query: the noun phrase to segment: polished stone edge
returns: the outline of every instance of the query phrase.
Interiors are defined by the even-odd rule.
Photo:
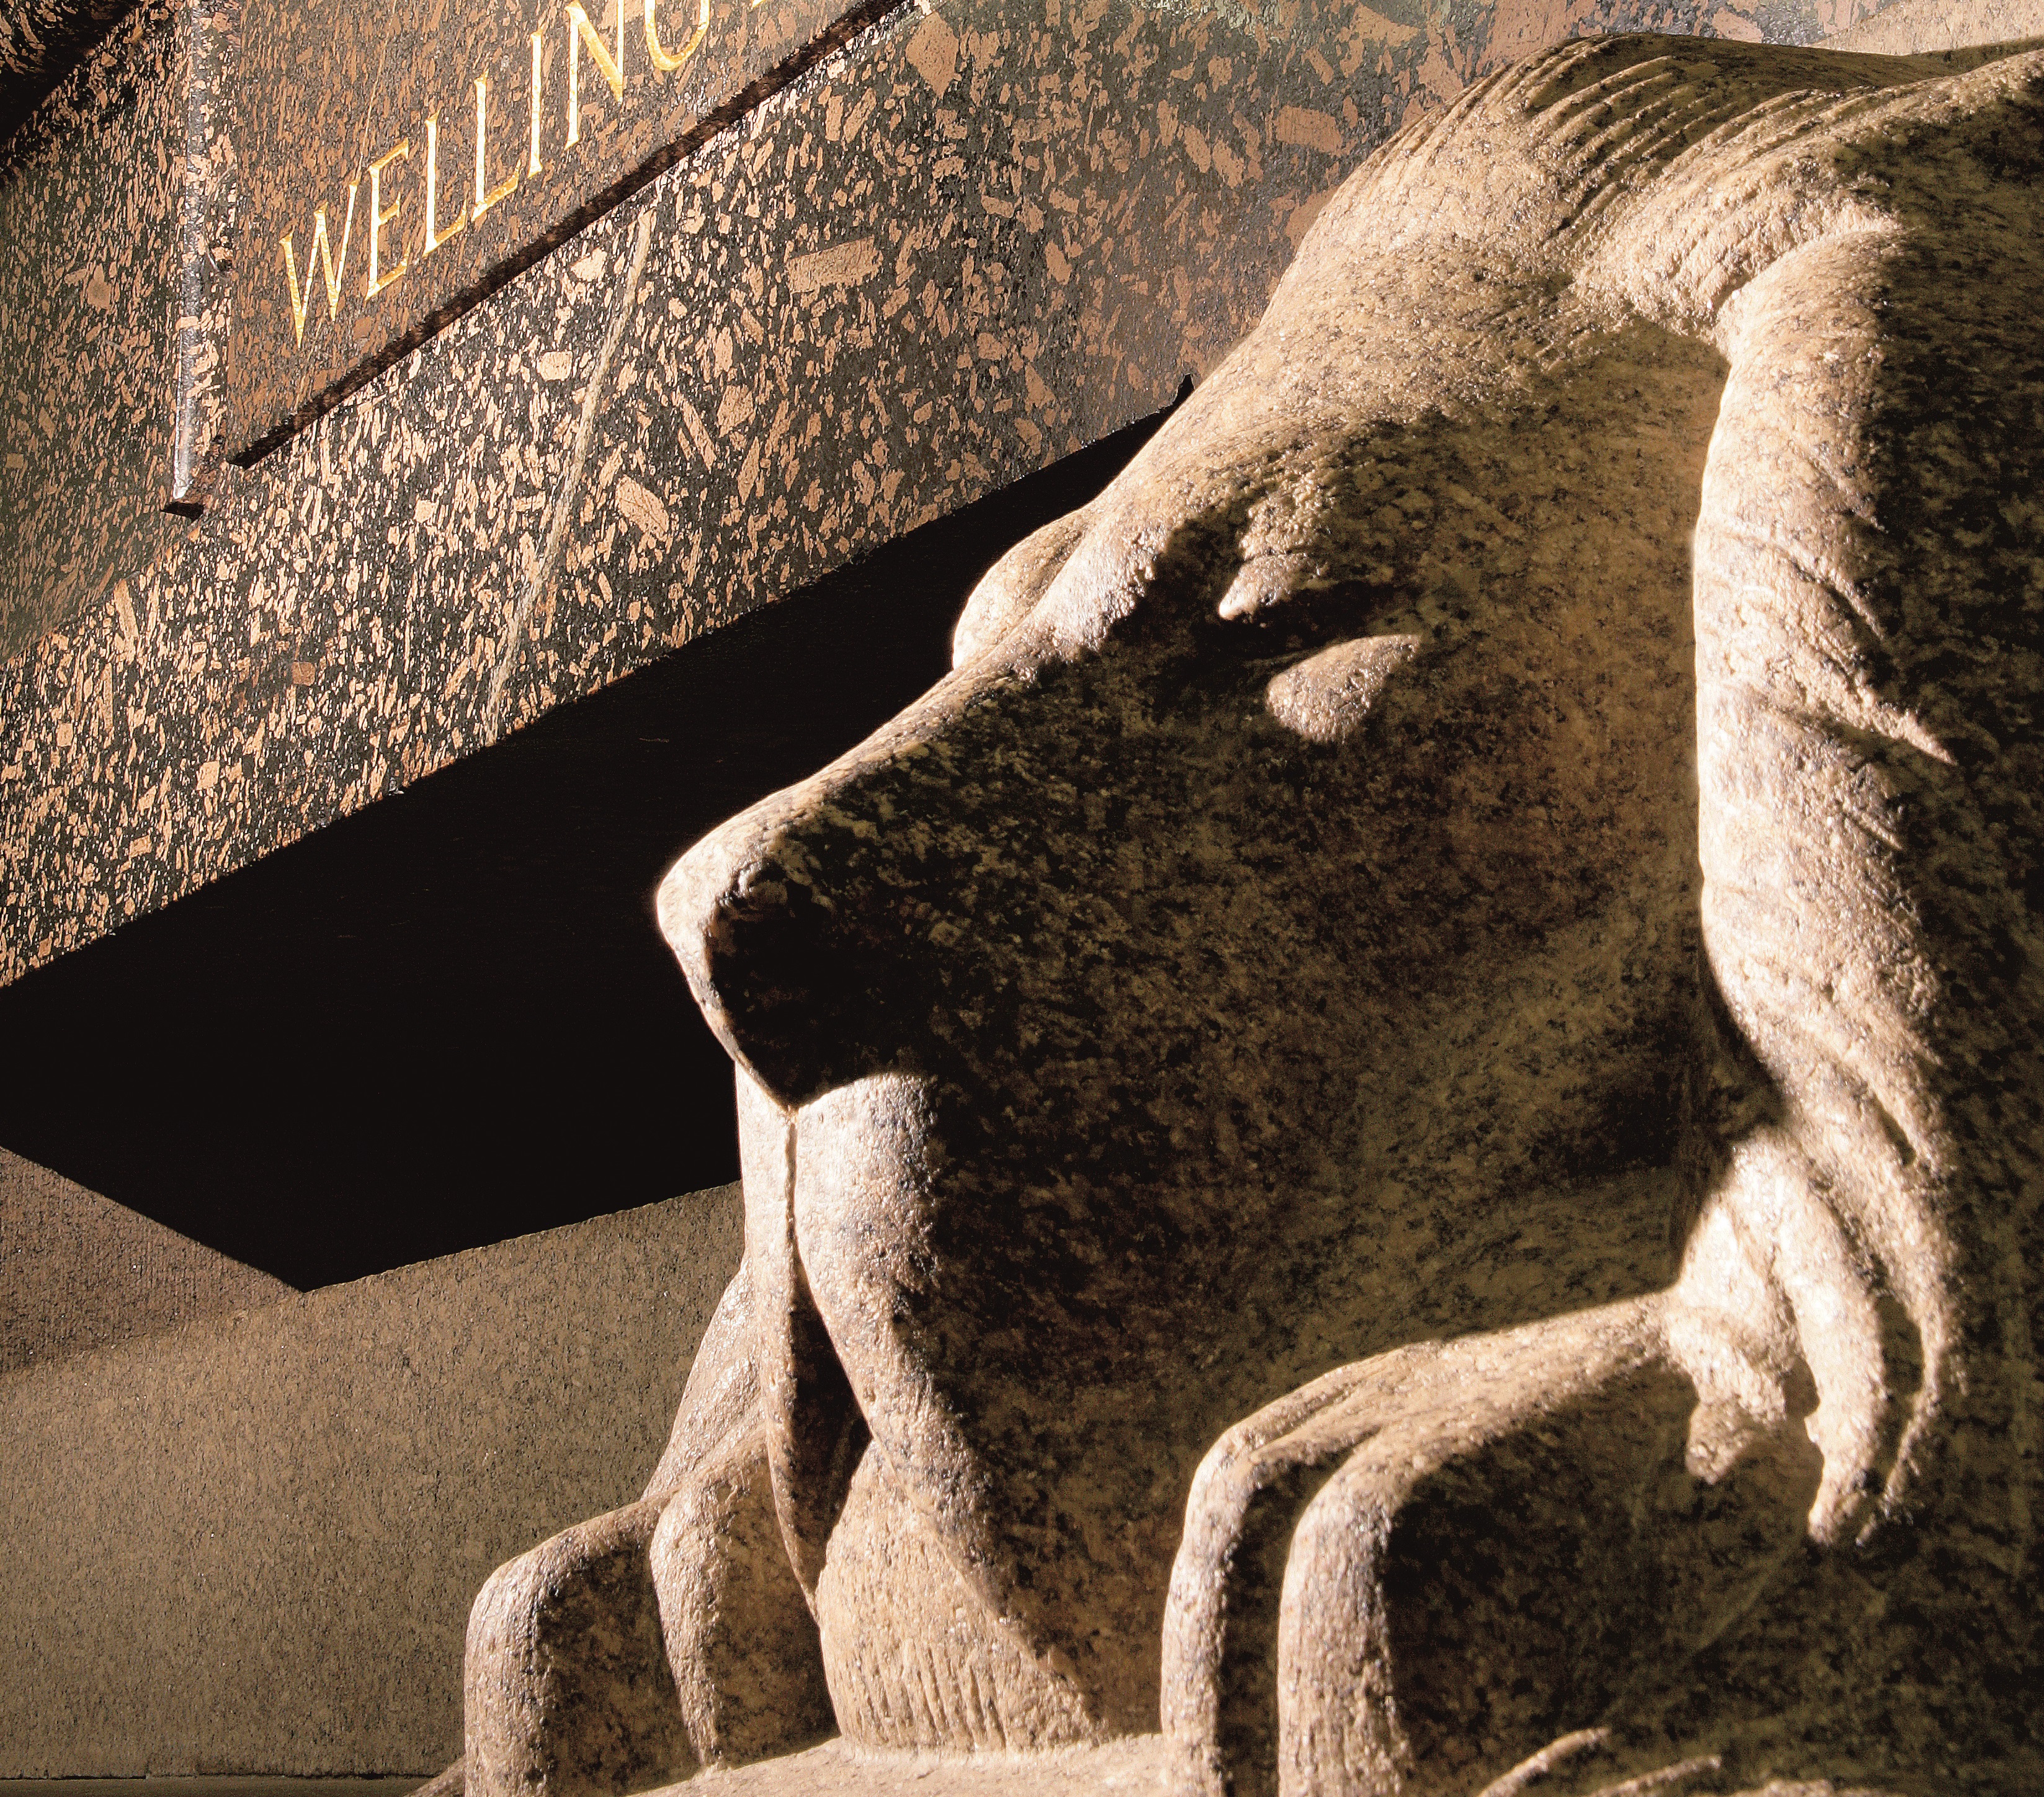
[[[744,118],[869,29],[917,10],[919,0],[860,0],[827,29],[697,120],[686,131],[485,271],[478,278],[367,356],[344,376],[306,399],[279,422],[252,427],[237,417],[231,423],[227,458],[244,468],[259,463],[400,361],[673,167],[743,121]]]
[[[202,509],[221,465],[235,244],[236,187],[230,125],[240,33],[240,0],[182,0],[188,47],[178,318],[175,328],[172,454],[167,510],[194,516]]]

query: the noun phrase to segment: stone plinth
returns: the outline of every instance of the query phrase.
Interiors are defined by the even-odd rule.
[[[728,1188],[500,1244],[1,1376],[0,1777],[429,1772],[459,1751],[462,1636],[474,1591],[493,1565],[533,1538],[632,1495],[658,1454],[699,1336],[739,1253],[737,1193]]]
[[[140,1336],[156,1334],[198,1319],[275,1303],[290,1295],[290,1287],[30,1162],[0,1149],[0,1374]]]

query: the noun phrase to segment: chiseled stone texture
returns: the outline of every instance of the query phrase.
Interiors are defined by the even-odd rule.
[[[63,616],[10,606],[1,637],[17,655],[0,673],[0,978],[10,977],[363,804],[898,534],[1156,409],[1244,332],[1332,186],[1392,126],[1456,93],[1477,72],[1569,32],[1650,24],[1812,36],[1842,17],[1598,4],[1455,7],[1407,21],[1324,0],[1285,9],[1281,18],[1133,7],[1122,0],[918,0],[811,71],[249,471],[225,470],[212,509],[160,554],[109,524],[119,574]]]
[[[951,674],[857,747],[696,843],[663,881],[657,911],[705,1016],[736,1063],[747,1244],[645,1498],[498,1570],[486,1592],[548,1584],[548,1601],[468,1638],[467,1797],[628,1791],[544,1656],[600,1606],[640,1616],[651,1584],[693,1755],[709,1765],[806,1746],[817,1657],[839,1729],[873,1748],[1050,1749],[1164,1729],[1174,1797],[1578,1797],[1827,1780],[1945,1797],[2031,1797],[2044,1783],[2034,1353],[2044,1296],[2044,510],[2035,500],[2044,444],[2044,47],[1892,57],[1628,33],[1553,46],[1402,132],[1322,211],[1260,323],[1096,498],[1010,549],[959,616]],[[650,1542],[638,1582],[617,1567],[626,1530]],[[728,1641],[786,1644],[733,1666]]]
[[[771,1761],[728,1770],[718,1776],[718,1797],[1164,1797],[1170,1790],[1168,1762],[1161,1736],[1128,1737],[1105,1745],[1034,1753],[948,1753],[862,1749],[840,1739]],[[1879,1797],[1879,1794],[1818,1784],[1778,1782],[1742,1797]],[[1650,1790],[1672,1797],[1700,1797],[1677,1780],[1619,1791],[1612,1797],[1646,1797]],[[1539,1787],[1530,1783],[1471,1797],[1516,1797]],[[678,1797],[682,1786],[660,1792],[659,1797]]]
[[[291,1287],[0,1148],[0,1373],[138,1336],[156,1334],[195,1319],[266,1304],[290,1295]]]
[[[1032,1753],[988,1752],[968,1754],[865,1749],[840,1738],[765,1763],[728,1768],[718,1777],[719,1797],[1164,1797],[1168,1790],[1166,1760],[1161,1737],[1149,1735],[1124,1738],[1101,1746],[1070,1748]]]
[[[461,1641],[471,1599],[489,1569],[516,1548],[631,1495],[664,1439],[698,1338],[740,1252],[737,1192],[724,1188],[416,1265],[0,1377],[0,1777],[240,1772],[425,1772],[459,1749]]]

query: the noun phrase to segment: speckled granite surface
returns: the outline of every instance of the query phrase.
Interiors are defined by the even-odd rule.
[[[673,0],[648,12],[644,0],[592,0],[582,14],[616,71],[617,86],[558,0],[386,11],[335,0],[248,0],[235,141],[240,168],[243,259],[231,368],[233,454],[276,442],[719,129],[886,8],[886,0]],[[316,213],[325,220],[328,262],[315,260]]]
[[[172,327],[179,293],[190,17],[181,0],[148,0],[71,74],[6,146],[0,201],[0,653],[12,655],[36,635],[103,602],[113,572],[147,565],[175,535],[163,513],[171,474]]]
[[[742,1225],[734,1186],[519,1238],[0,1376],[0,1436],[8,1445],[0,1488],[0,1778],[257,1772],[337,1775],[435,1771],[459,1750],[463,1635],[472,1595],[494,1565],[582,1516],[636,1496],[659,1453],[698,1338],[737,1260]]]
[[[13,129],[66,74],[85,51],[132,10],[134,0],[12,0],[0,12],[0,136]]]
[[[250,470],[224,472],[214,505],[194,526],[122,528],[112,478],[87,487],[103,561],[94,580],[8,601],[0,673],[0,980],[177,897],[778,595],[1155,408],[1216,359],[1256,315],[1305,225],[1339,178],[1399,121],[1454,94],[1474,73],[1573,29],[1651,24],[1808,37],[1842,17],[1535,1],[1395,18],[1321,0],[1274,16],[1159,12],[1111,0],[918,0],[832,56]]]
[[[4,1150],[0,1150],[0,1374],[136,1337],[156,1334],[198,1318],[267,1304],[291,1295],[290,1286]]]

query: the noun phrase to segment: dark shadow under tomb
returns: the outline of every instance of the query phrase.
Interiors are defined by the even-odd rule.
[[[0,1145],[303,1289],[724,1183],[738,1175],[731,1070],[653,923],[653,890],[674,857],[723,819],[835,758],[932,684],[947,668],[951,628],[977,578],[1016,540],[1097,494],[1157,428],[1162,415],[1128,428],[680,650],[644,670],[0,990]]]

